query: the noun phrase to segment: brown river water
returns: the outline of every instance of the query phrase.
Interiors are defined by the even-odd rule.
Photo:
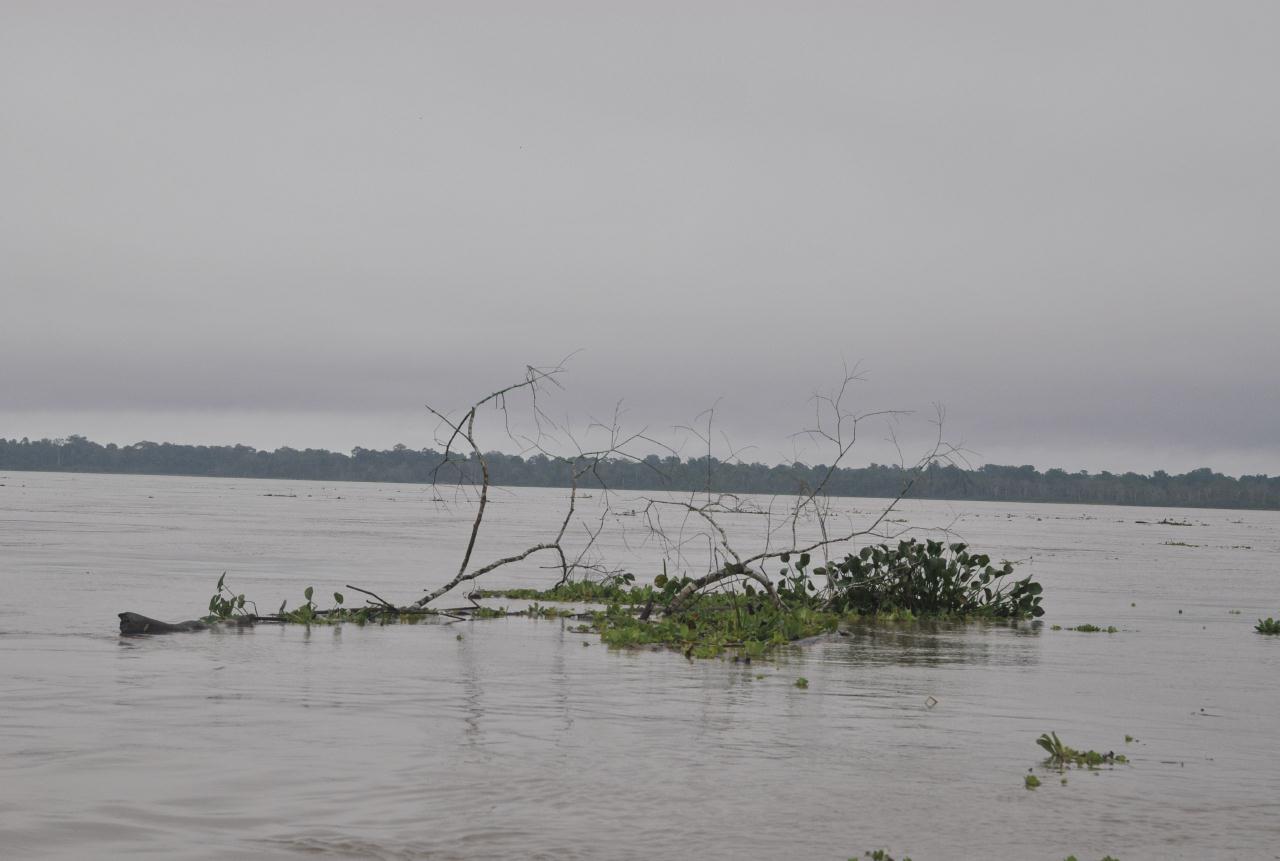
[[[352,583],[404,603],[446,580],[460,558],[473,508],[421,486],[0,472],[0,858],[592,858],[845,859],[878,847],[916,859],[1053,859],[1280,858],[1280,638],[1253,633],[1255,619],[1280,614],[1280,513],[909,500],[893,527],[946,527],[993,557],[1016,559],[1045,586],[1042,625],[866,625],[747,666],[727,660],[690,661],[675,652],[612,651],[561,621],[514,619],[407,626],[261,627],[141,638],[118,637],[116,613],[128,609],[171,621],[201,616],[220,573],[268,612],[313,584],[320,600]],[[477,557],[492,558],[543,538],[561,515],[561,490],[498,490]],[[1051,729],[1072,746],[1126,754],[1130,765],[1058,777],[1033,739]],[[600,547],[647,580],[661,565],[635,518],[611,517]],[[556,575],[534,563],[489,575],[491,586],[545,585]],[[836,500],[843,515],[870,520],[882,500]],[[1112,634],[1065,631],[1082,623],[1119,628]],[[1044,783],[1032,792],[1022,782],[1031,767]],[[746,547],[753,520],[736,523]]]

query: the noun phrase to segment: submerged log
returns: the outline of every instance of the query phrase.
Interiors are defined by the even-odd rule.
[[[118,614],[120,621],[120,633],[124,635],[138,635],[196,631],[208,629],[211,625],[201,620],[191,620],[175,623],[168,623],[131,612],[122,612]],[[240,617],[234,620],[228,620],[225,624],[238,625],[253,625],[252,617]]]

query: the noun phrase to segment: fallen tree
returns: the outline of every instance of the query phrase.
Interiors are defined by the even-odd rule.
[[[437,441],[444,453],[431,478],[437,488],[451,478],[454,491],[474,502],[475,511],[458,567],[448,579],[408,603],[390,602],[366,587],[346,586],[364,597],[363,607],[347,607],[343,593],[334,592],[334,606],[321,610],[308,587],[301,605],[266,614],[220,579],[205,618],[172,625],[131,613],[120,613],[122,634],[144,634],[199,630],[216,623],[257,624],[391,623],[510,615],[478,603],[485,596],[521,597],[538,601],[585,601],[606,605],[580,616],[611,645],[665,644],[700,656],[736,646],[755,654],[775,645],[835,629],[847,616],[907,618],[931,617],[1016,619],[1040,616],[1040,586],[1029,579],[1012,580],[1012,563],[993,565],[987,555],[970,553],[964,543],[909,539],[890,516],[925,469],[953,462],[961,453],[943,440],[941,409],[933,445],[911,465],[903,464],[900,492],[867,524],[833,510],[828,485],[855,446],[860,426],[873,418],[897,419],[898,411],[853,412],[846,403],[858,375],[847,370],[836,389],[813,396],[814,422],[795,436],[830,451],[830,463],[811,486],[799,485],[793,495],[760,501],[716,492],[713,486],[714,408],[680,430],[706,450],[706,488],[686,497],[648,496],[626,513],[638,515],[644,537],[662,551],[663,572],[648,585],[635,585],[635,574],[613,565],[594,550],[613,508],[600,465],[623,458],[650,465],[641,450],[663,445],[645,432],[623,433],[617,409],[611,422],[592,422],[587,435],[603,441],[595,447],[581,445],[570,427],[551,421],[541,402],[565,371],[564,362],[547,368],[527,367],[523,379],[489,393],[455,414],[427,405],[438,421]],[[476,431],[482,409],[500,418],[508,438],[522,449],[556,461],[568,476],[568,493],[556,532],[515,552],[482,562],[476,561],[491,491],[491,470]],[[553,557],[557,580],[547,590],[466,591],[467,606],[439,609],[431,604],[497,570],[540,555]],[[606,496],[598,514],[570,536],[578,512],[579,484],[588,475]],[[511,423],[512,402],[525,406],[524,423]],[[749,520],[746,539],[739,538],[732,521]]]

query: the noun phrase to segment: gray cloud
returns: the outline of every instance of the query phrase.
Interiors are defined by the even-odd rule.
[[[455,404],[522,369],[578,348],[566,410],[606,410],[624,396],[638,422],[669,426],[724,395],[733,435],[783,457],[808,391],[829,383],[843,360],[865,362],[871,378],[859,395],[871,406],[949,405],[951,428],[987,459],[1110,469],[1209,466],[1280,472],[1280,408],[1276,223],[1280,223],[1277,8],[1267,3],[1115,4],[558,4],[8,4],[0,15],[0,434],[57,417],[148,438],[160,416],[221,414],[220,432],[253,442],[305,431],[300,416],[326,414],[342,445],[372,444],[370,416],[406,416],[426,399]]]

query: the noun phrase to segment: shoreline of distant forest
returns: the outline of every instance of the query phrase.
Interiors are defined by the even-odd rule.
[[[303,480],[429,483],[436,477],[449,482],[479,478],[473,461],[452,462],[441,475],[442,453],[432,449],[414,450],[400,444],[389,450],[355,449],[350,453],[283,447],[270,452],[246,446],[207,446],[144,442],[124,446],[98,444],[78,435],[55,440],[0,439],[0,470]],[[1093,473],[988,464],[972,469],[936,463],[914,475],[909,497],[926,499],[1280,510],[1280,476],[1254,475],[1229,477],[1203,467],[1183,474]],[[792,494],[814,487],[827,472],[827,465],[731,463],[705,457],[685,458],[652,455],[642,460],[609,459],[579,481],[582,488],[606,486],[619,490],[705,491],[708,487],[725,493]],[[571,480],[565,462],[537,454],[528,457],[492,452],[485,455],[493,485],[567,488]],[[829,478],[824,489],[832,496],[893,498],[899,494],[910,475],[902,466],[874,464],[839,468]]]

